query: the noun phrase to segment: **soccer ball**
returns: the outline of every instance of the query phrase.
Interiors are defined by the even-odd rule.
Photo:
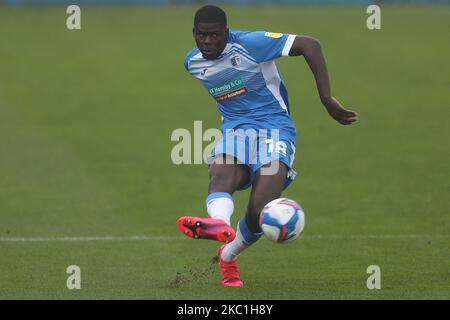
[[[299,204],[293,200],[286,198],[279,198],[268,203],[261,212],[260,217],[260,226],[265,236],[271,241],[279,243],[285,243],[290,242],[298,238],[302,231],[303,231],[305,219],[303,210]]]

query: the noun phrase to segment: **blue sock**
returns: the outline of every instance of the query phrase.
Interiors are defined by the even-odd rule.
[[[253,233],[249,228],[246,222],[245,217],[241,218],[238,224],[238,232],[240,232],[246,245],[250,245],[257,241],[262,235],[263,233],[261,232],[257,233]]]
[[[247,248],[254,243],[262,236],[262,232],[256,233],[251,232],[244,218],[239,221],[236,237],[233,241],[226,245],[223,250],[221,256],[224,261],[230,261],[236,259],[239,254]]]

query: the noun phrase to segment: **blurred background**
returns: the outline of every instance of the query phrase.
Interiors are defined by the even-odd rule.
[[[194,1],[130,1],[108,0],[74,1],[0,0],[0,193],[0,298],[101,299],[117,298],[184,299],[399,299],[449,299],[450,223],[450,126],[450,58],[450,1]],[[210,95],[183,68],[184,55],[195,45],[192,36],[193,17],[198,7],[206,3],[221,4],[228,14],[229,28],[303,34],[319,39],[327,61],[334,95],[349,108],[359,113],[359,123],[344,128],[331,119],[320,103],[311,73],[302,57],[278,59],[277,63],[288,89],[292,114],[298,129],[297,151],[294,166],[299,176],[283,195],[301,202],[306,214],[305,234],[293,244],[280,247],[263,239],[240,257],[240,264],[246,287],[239,292],[219,291],[220,273],[209,266],[219,244],[183,238],[175,222],[182,215],[205,215],[208,175],[206,165],[176,165],[171,162],[172,132],[179,127],[193,132],[194,121],[203,120],[203,130],[220,126],[220,116]],[[82,269],[82,290],[67,290],[65,268],[73,263]],[[374,263],[382,269],[382,291],[366,289],[366,268]],[[366,7],[373,2],[381,6],[381,30],[368,30]],[[68,3],[81,6],[81,30],[66,29]],[[235,193],[234,225],[245,212],[249,191]]]

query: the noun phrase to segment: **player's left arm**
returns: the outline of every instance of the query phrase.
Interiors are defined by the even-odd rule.
[[[303,55],[309,66],[315,78],[316,84],[322,104],[325,106],[330,116],[343,125],[349,125],[357,120],[357,113],[347,109],[335,98],[331,94],[329,77],[326,64],[319,41],[307,36],[296,36],[296,37],[289,52],[289,56],[298,56]]]

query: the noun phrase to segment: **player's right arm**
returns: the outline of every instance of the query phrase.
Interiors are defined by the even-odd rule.
[[[357,113],[347,109],[336,99],[331,95],[330,82],[326,64],[319,41],[313,38],[306,36],[296,36],[289,53],[290,56],[298,56],[303,55],[309,66],[315,78],[316,84],[322,104],[325,106],[330,116],[343,125],[347,125],[352,123],[357,120]]]

